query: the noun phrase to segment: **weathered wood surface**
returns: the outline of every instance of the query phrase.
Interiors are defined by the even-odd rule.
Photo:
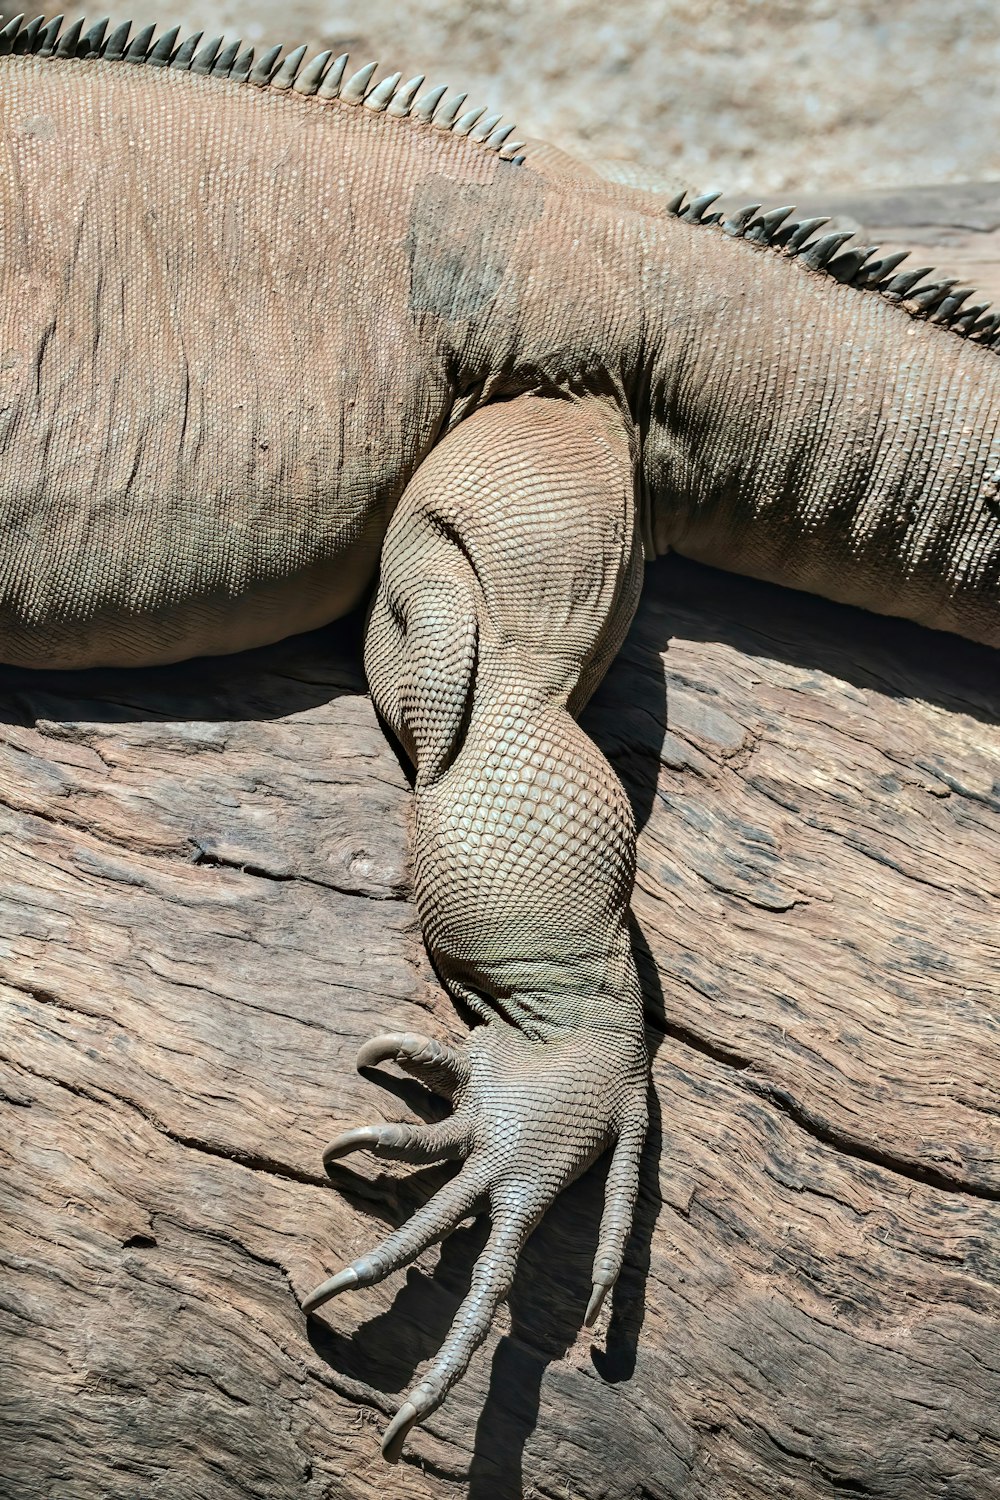
[[[0,976],[4,1178],[0,1335],[5,1409],[0,1494],[12,1497],[311,1500],[380,1496],[626,1500],[816,1500],[835,1495],[983,1500],[1000,1495],[1000,687],[995,656],[984,649],[673,561],[656,565],[628,645],[586,719],[628,784],[642,826],[635,920],[648,1000],[657,1102],[635,1235],[614,1305],[593,1334],[579,1332],[600,1208],[600,1169],[566,1194],[531,1241],[506,1315],[463,1383],[391,1472],[378,1459],[377,1430],[448,1325],[484,1236],[472,1226],[381,1288],[340,1299],[307,1325],[296,1299],[410,1212],[442,1177],[357,1160],[330,1185],[319,1167],[325,1140],[350,1123],[405,1117],[415,1091],[384,1092],[352,1071],[356,1047],[379,1029],[465,1030],[430,972],[407,893],[407,780],[364,695],[355,621],[251,656],[147,673],[48,678],[7,671],[0,682]]]

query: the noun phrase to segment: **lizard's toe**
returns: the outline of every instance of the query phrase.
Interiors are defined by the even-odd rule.
[[[598,1245],[593,1268],[593,1289],[584,1319],[585,1326],[591,1327],[596,1321],[607,1294],[617,1281],[623,1263],[625,1250],[631,1229],[638,1189],[641,1158],[647,1123],[647,1117],[644,1101],[637,1097],[632,1113],[623,1125],[616,1141],[605,1189],[605,1199]]]
[[[328,1145],[323,1154],[324,1165],[328,1168],[335,1161],[357,1150],[368,1150],[378,1157],[420,1165],[458,1158],[466,1154],[470,1144],[470,1125],[459,1113],[435,1124],[420,1126],[403,1123],[358,1127],[342,1132]]]
[[[371,1068],[383,1061],[392,1060],[406,1071],[449,1099],[469,1079],[469,1061],[463,1054],[435,1039],[413,1033],[390,1033],[370,1040],[359,1049],[356,1065],[359,1071]]]
[[[519,1254],[546,1204],[543,1195],[530,1192],[519,1194],[522,1200],[517,1211],[494,1210],[494,1228],[475,1267],[469,1292],[460,1307],[442,1347],[427,1373],[409,1393],[386,1431],[382,1446],[383,1455],[390,1462],[397,1462],[409,1431],[438,1407],[454,1384],[465,1374],[472,1356],[486,1337],[498,1307],[506,1297],[512,1284]]]
[[[467,1163],[460,1173],[443,1187],[399,1229],[387,1237],[370,1252],[319,1286],[303,1300],[303,1308],[308,1314],[340,1292],[354,1287],[374,1285],[395,1271],[409,1264],[423,1251],[446,1236],[474,1209],[483,1194],[484,1185],[479,1174]]]

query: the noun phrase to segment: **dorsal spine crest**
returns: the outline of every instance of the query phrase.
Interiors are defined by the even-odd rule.
[[[789,205],[760,214],[761,204],[749,204],[726,217],[721,213],[706,214],[706,210],[720,195],[717,191],[688,199],[686,190],[669,199],[664,211],[686,222],[709,227],[717,226],[729,237],[742,239],[758,248],[796,259],[809,269],[866,292],[877,292],[886,300],[901,305],[911,316],[937,324],[981,345],[1000,348],[1000,313],[988,314],[989,302],[966,308],[967,299],[975,295],[973,288],[959,288],[957,278],[923,279],[934,274],[930,266],[895,274],[910,252],[898,252],[878,259],[878,246],[848,246],[853,231],[833,231],[814,239],[812,235],[829,221],[825,218],[808,218],[801,221],[789,221],[795,209]]]
[[[321,53],[305,64],[307,46],[300,46],[282,57],[283,47],[273,47],[254,62],[253,48],[241,51],[242,43],[215,36],[203,44],[201,31],[178,44],[179,27],[172,28],[154,42],[155,26],[146,26],[130,39],[132,22],[121,23],[107,36],[108,18],[101,19],[82,35],[84,21],[76,21],[62,33],[62,14],[47,22],[41,16],[25,24],[24,15],[16,15],[0,29],[0,54],[33,55],[63,59],[117,61],[185,71],[242,84],[366,107],[398,119],[412,116],[415,120],[468,138],[478,146],[517,166],[523,162],[524,141],[510,142],[513,126],[499,126],[500,115],[490,115],[476,131],[471,126],[487,112],[483,108],[457,119],[465,94],[453,105],[443,103],[448,86],[438,86],[417,99],[423,76],[401,83],[401,74],[395,73],[372,86],[378,63],[371,62],[347,76],[347,54],[332,60],[330,51]]]

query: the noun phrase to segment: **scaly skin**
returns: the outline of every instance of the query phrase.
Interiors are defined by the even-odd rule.
[[[0,94],[0,659],[25,666],[140,665],[256,645],[334,618],[359,601],[381,565],[365,651],[375,701],[416,764],[413,882],[427,944],[445,984],[483,1019],[460,1051],[414,1035],[379,1038],[362,1051],[363,1066],[389,1057],[454,1097],[454,1114],[439,1126],[362,1126],[332,1143],[328,1161],[361,1147],[412,1162],[462,1158],[461,1173],[403,1228],[306,1298],[307,1310],[404,1265],[475,1207],[489,1207],[494,1230],[446,1343],[385,1434],[388,1458],[461,1375],[509,1286],[523,1240],[560,1189],[608,1147],[613,1150],[589,1319],[619,1272],[629,1230],[647,1111],[641,1001],[627,930],[635,834],[625,793],[575,718],[618,648],[635,607],[644,556],[667,549],[998,643],[1000,361],[993,353],[773,252],[670,215],[661,199],[550,167],[515,166],[452,134],[347,104],[114,62],[5,57]]]

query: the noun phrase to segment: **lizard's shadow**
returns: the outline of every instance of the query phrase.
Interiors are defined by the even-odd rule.
[[[343,695],[367,692],[362,663],[363,611],[359,610],[341,620],[305,636],[291,637],[272,645],[226,657],[208,657],[147,669],[111,668],[69,672],[42,672],[0,665],[0,723],[32,726],[45,721],[73,720],[96,724],[199,722],[266,722],[322,706]]]

